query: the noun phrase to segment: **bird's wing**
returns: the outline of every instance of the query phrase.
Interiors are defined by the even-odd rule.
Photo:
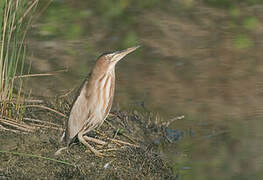
[[[66,141],[69,145],[72,140],[79,132],[83,127],[88,120],[90,116],[89,114],[90,112],[88,108],[87,107],[87,100],[85,94],[86,94],[86,90],[85,86],[87,85],[87,80],[83,85],[80,92],[78,97],[76,99],[71,109],[70,115],[67,123],[66,132]]]
[[[104,121],[106,119],[111,109],[111,108],[113,101],[114,93],[115,83],[115,79],[111,79],[112,82],[111,83],[109,95],[109,101],[107,102],[107,106],[105,110],[105,113],[103,119]]]

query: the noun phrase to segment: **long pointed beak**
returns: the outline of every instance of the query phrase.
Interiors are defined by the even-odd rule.
[[[119,61],[120,60],[127,55],[132,52],[139,48],[141,46],[136,46],[134,47],[128,48],[124,50],[118,51],[115,52],[115,56],[113,60],[114,61]]]

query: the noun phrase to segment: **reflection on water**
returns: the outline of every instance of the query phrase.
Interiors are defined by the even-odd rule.
[[[244,0],[241,4],[229,1],[206,0],[168,1],[164,3],[158,0],[150,1],[85,1],[62,0],[53,2],[36,23],[31,35],[29,45],[32,63],[32,71],[37,73],[68,69],[68,71],[48,78],[43,77],[30,80],[34,94],[44,96],[56,96],[79,86],[94,64],[95,59],[103,52],[122,49],[139,44],[143,46],[138,51],[128,56],[116,66],[117,84],[115,102],[123,109],[131,109],[143,105],[147,110],[159,112],[165,119],[180,115],[185,115],[185,119],[174,122],[170,128],[184,132],[190,129],[195,132],[195,136],[187,136],[176,143],[159,145],[168,163],[182,179],[234,179],[247,178],[260,179],[262,175],[263,146],[261,142],[263,134],[261,130],[263,109],[263,84],[261,80],[263,76],[262,45],[263,24],[261,20],[263,18],[262,5],[255,0]]]

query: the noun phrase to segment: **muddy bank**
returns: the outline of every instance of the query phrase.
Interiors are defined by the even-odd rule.
[[[139,113],[115,112],[111,115],[99,130],[90,134],[90,136],[95,137],[107,142],[106,146],[100,147],[97,145],[91,144],[99,150],[108,149],[114,149],[113,151],[103,152],[110,157],[97,158],[91,152],[87,151],[83,145],[77,142],[67,150],[63,151],[58,157],[53,153],[63,146],[59,143],[59,139],[62,133],[61,129],[49,129],[40,128],[33,133],[26,134],[20,133],[15,133],[7,131],[1,131],[0,136],[0,150],[4,150],[11,153],[0,152],[0,179],[175,179],[171,169],[165,164],[157,150],[157,146],[153,143],[156,138],[163,136],[162,129],[155,124],[151,123],[151,114],[143,115]],[[27,114],[33,118],[44,119],[49,122],[59,124],[62,128],[64,119],[49,111],[37,108],[31,108]],[[109,139],[115,139],[129,143],[130,145],[115,143]],[[59,110],[67,112],[67,106]],[[9,154],[14,152],[18,152],[23,154]],[[63,162],[58,162],[54,160],[60,160]],[[40,157],[31,157],[33,156],[42,156]]]

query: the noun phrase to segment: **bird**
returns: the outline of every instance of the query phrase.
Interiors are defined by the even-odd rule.
[[[89,144],[88,141],[92,141],[99,144],[104,144],[104,141],[87,136],[87,133],[101,126],[108,115],[110,111],[112,106],[115,88],[115,67],[118,62],[127,55],[132,52],[139,48],[141,46],[135,46],[119,51],[105,53],[98,57],[90,75],[87,79],[85,79],[81,88],[71,108],[69,117],[66,123],[66,127],[62,138],[68,147],[77,139],[83,144],[92,152],[97,156],[102,156],[104,155]]]

